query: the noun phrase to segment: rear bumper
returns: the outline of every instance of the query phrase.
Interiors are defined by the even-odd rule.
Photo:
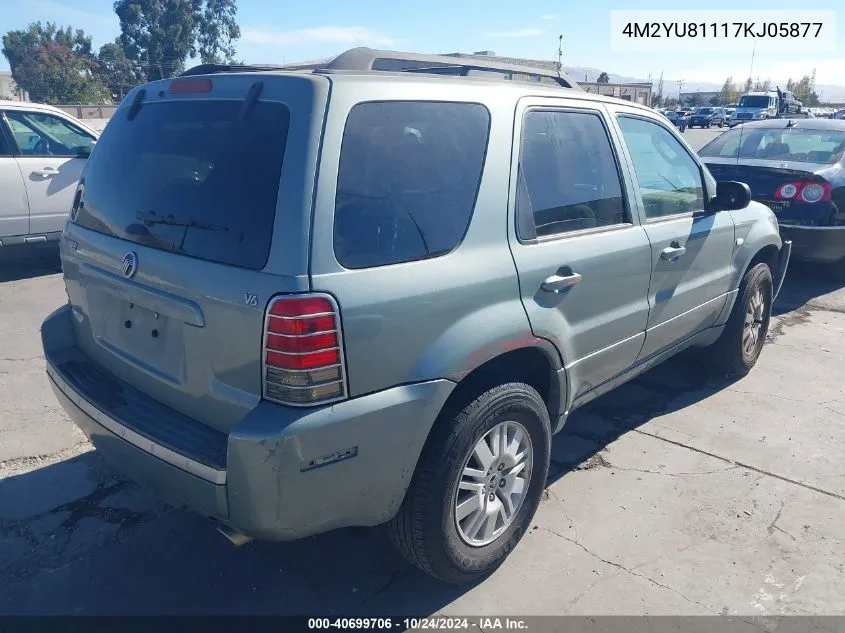
[[[292,540],[346,526],[381,524],[397,513],[429,431],[455,384],[444,379],[393,388],[351,400],[311,409],[289,408],[262,401],[227,435],[222,435],[222,455],[214,450],[216,432],[191,427],[190,433],[159,427],[158,435],[145,416],[124,417],[132,412],[161,411],[155,419],[189,427],[204,426],[175,412],[166,411],[127,384],[108,389],[90,387],[73,372],[92,374],[100,370],[75,347],[70,306],[64,306],[49,316],[42,326],[42,339],[50,382],[60,403],[101,454],[119,470],[171,502],[184,505],[231,526],[251,537],[272,540]],[[111,379],[100,373],[99,386]]]
[[[845,258],[845,226],[835,227],[816,227],[785,225],[780,225],[780,231],[782,238],[793,242],[793,251],[792,256],[795,260],[822,263],[835,263]]]

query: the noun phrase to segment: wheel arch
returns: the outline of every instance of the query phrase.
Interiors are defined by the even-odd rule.
[[[460,379],[442,408],[435,425],[436,426],[462,410],[468,403],[492,387],[509,382],[520,382],[530,385],[539,393],[546,405],[552,425],[553,430],[567,402],[567,391],[568,387],[562,360],[557,350],[550,343],[536,338],[536,344],[523,346],[503,351],[479,364]]]

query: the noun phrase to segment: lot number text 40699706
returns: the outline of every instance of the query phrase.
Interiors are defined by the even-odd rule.
[[[679,22],[648,22],[642,23],[628,22],[622,30],[622,35],[632,38],[778,38],[819,38],[823,26],[823,22],[735,22],[731,23]]]

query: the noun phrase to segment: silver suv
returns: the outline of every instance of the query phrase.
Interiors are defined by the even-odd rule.
[[[584,92],[563,75],[474,61],[355,49],[314,72],[217,67],[135,88],[109,122],[83,173],[61,245],[68,302],[45,320],[42,332],[48,371],[58,399],[103,455],[129,476],[215,520],[232,541],[296,539],[346,526],[389,524],[393,542],[411,562],[445,582],[466,583],[495,569],[519,541],[538,506],[547,478],[551,440],[573,410],[687,347],[711,345],[714,366],[735,375],[749,372],[760,354],[790,251],[769,208],[751,201],[746,185],[716,182],[668,121],[648,108]]]

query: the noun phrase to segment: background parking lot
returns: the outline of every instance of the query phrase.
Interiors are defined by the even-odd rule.
[[[45,316],[66,300],[56,252],[44,249],[17,256],[0,252],[0,563],[0,613],[155,613],[516,614],[845,614],[845,548],[841,528],[845,519],[845,287],[821,280],[819,269],[793,266],[776,308],[768,343],[754,372],[736,382],[704,372],[692,354],[670,361],[578,411],[555,441],[547,492],[529,533],[499,571],[477,587],[445,588],[400,560],[377,529],[344,530],[294,543],[254,543],[235,549],[202,517],[164,505],[107,466],[65,416],[48,387],[38,329]],[[698,148],[719,130],[687,130],[685,137]]]

